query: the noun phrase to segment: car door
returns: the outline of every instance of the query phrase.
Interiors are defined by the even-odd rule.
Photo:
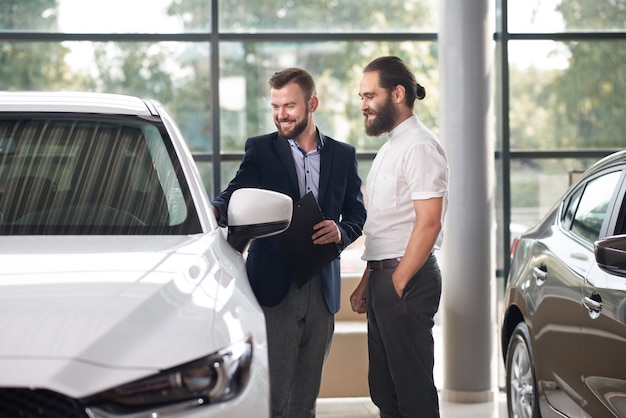
[[[532,299],[536,304],[535,312],[531,319],[535,344],[536,379],[550,405],[567,416],[580,416],[580,398],[578,394],[583,391],[582,384],[579,380],[580,371],[576,367],[581,364],[582,354],[580,343],[580,304],[584,279],[589,268],[592,251],[573,238],[570,229],[571,224],[583,195],[584,187],[582,186],[566,199],[564,206],[553,228],[553,233],[541,240],[542,251],[538,251],[533,261],[533,283],[536,289]]]
[[[595,417],[610,416],[626,417],[626,362],[623,357],[626,352],[626,278],[605,272],[594,262],[584,285],[581,315],[581,343],[583,355],[583,368],[581,376],[585,389],[583,397],[582,407],[587,415]],[[617,194],[614,215],[615,221],[608,224],[606,235],[622,234],[626,232],[626,206],[624,202],[624,183]]]
[[[624,356],[626,352],[626,279],[605,273],[594,267],[591,271],[583,293],[582,329],[583,367],[581,379],[585,384],[585,391],[583,401],[583,408],[588,415],[593,417],[610,416],[626,417],[626,362]]]
[[[602,233],[609,210],[609,203],[619,182],[622,173],[615,171],[599,175],[580,185],[566,201],[558,221],[556,231],[545,246],[550,247],[550,255],[536,267],[538,277],[544,276],[543,288],[535,319],[534,318],[537,353],[538,384],[542,386],[547,400],[553,408],[568,416],[585,416],[581,408],[586,387],[580,377],[583,370],[583,352],[581,342],[581,318],[583,294],[585,279],[595,263],[593,248],[593,244]]]

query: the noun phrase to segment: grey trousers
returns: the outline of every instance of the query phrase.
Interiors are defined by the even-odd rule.
[[[334,328],[334,316],[329,312],[324,297],[319,276],[316,276],[300,289],[293,283],[285,299],[274,307],[262,307],[265,314],[268,339],[271,405],[271,417],[276,418],[306,418],[315,416],[315,407],[320,388],[323,365],[330,347]]]
[[[439,418],[438,396],[433,377],[434,357],[434,342],[432,334],[434,323],[434,316],[438,309],[441,295],[441,275],[435,256],[431,255],[424,265],[408,283],[401,299],[397,294],[391,280],[393,269],[371,271],[367,285],[368,346],[369,360],[369,383],[371,396],[384,418]]]

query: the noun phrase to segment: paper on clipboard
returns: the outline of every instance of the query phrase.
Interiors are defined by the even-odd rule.
[[[285,252],[288,265],[293,274],[297,285],[301,287],[317,274],[328,264],[339,256],[339,250],[334,243],[319,245],[314,244],[311,238],[314,232],[313,226],[325,219],[319,206],[313,194],[309,192],[302,199],[295,203],[291,223],[288,229],[282,233],[278,237]]]

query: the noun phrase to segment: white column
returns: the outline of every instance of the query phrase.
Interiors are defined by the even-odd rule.
[[[441,320],[443,335],[443,399],[452,402],[486,402],[493,399],[497,388],[497,356],[495,255],[493,126],[491,89],[493,53],[488,0],[440,0],[439,12],[440,20],[438,39],[440,82],[440,136],[448,156],[451,173],[449,205],[445,225],[442,257],[443,290],[441,306]]]

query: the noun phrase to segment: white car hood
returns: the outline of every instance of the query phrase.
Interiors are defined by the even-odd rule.
[[[234,321],[228,322],[221,317],[233,317],[234,313],[214,315],[221,310],[254,308],[253,295],[232,302],[237,277],[245,277],[245,268],[217,230],[210,234],[196,237],[175,236],[171,237],[79,237],[0,237],[0,382],[0,386],[23,386],[56,388],[76,397],[196,359],[221,349],[231,341],[245,338],[245,331]]]

